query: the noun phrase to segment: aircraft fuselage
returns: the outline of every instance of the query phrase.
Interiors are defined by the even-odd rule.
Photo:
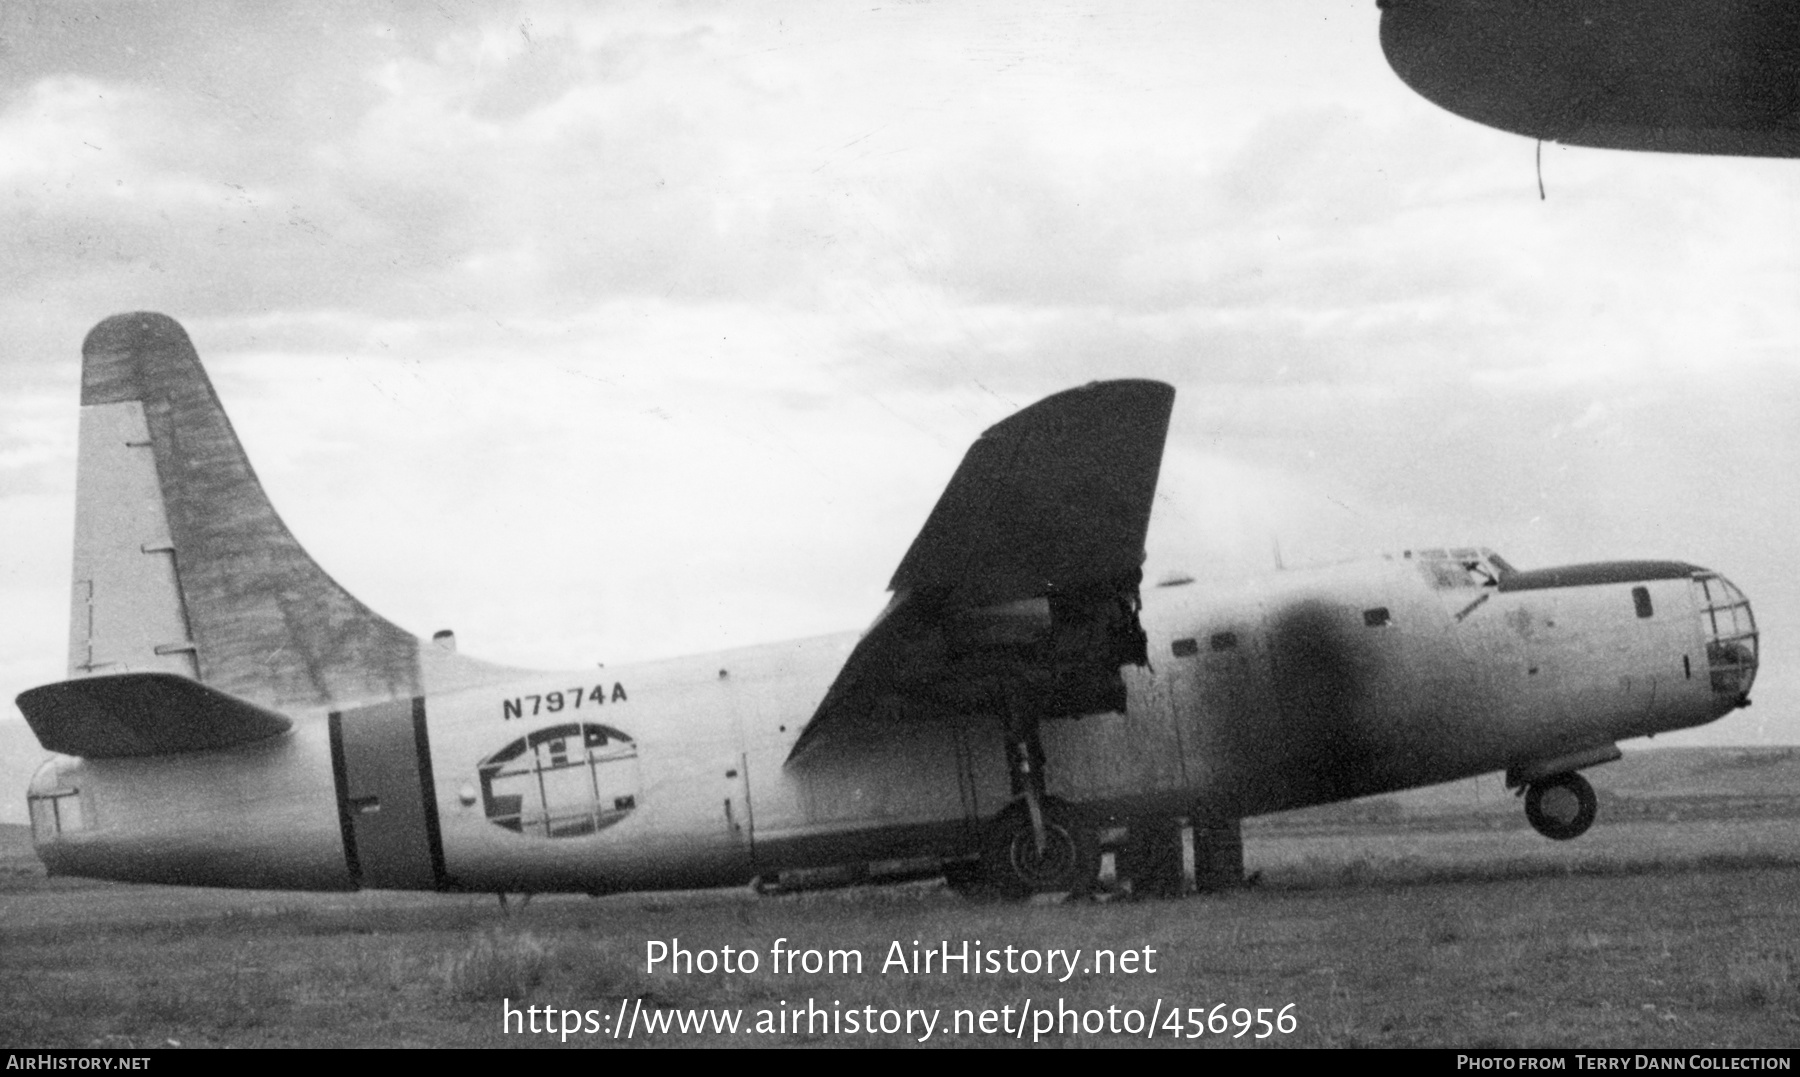
[[[789,759],[796,740],[857,641],[845,634],[657,662],[528,676],[499,685],[435,691],[428,677],[420,697],[294,714],[290,733],[228,750],[123,759],[52,758],[33,778],[31,801],[36,848],[52,873],[177,884],[309,889],[370,887],[494,891],[610,891],[736,884],[790,870],[911,857],[958,857],[976,852],[984,824],[1018,797],[1002,722],[964,717],[877,722]],[[1125,667],[1126,711],[1041,723],[1046,793],[1096,821],[1156,814],[1227,820],[1505,770],[1519,782],[1607,759],[1615,741],[1705,723],[1742,704],[1754,672],[1754,645],[1737,644],[1750,617],[1744,597],[1715,573],[1676,562],[1626,562],[1504,575],[1478,551],[1431,551],[1429,555],[1279,572],[1223,588],[1198,583],[1146,589],[1142,614],[1150,663]]]

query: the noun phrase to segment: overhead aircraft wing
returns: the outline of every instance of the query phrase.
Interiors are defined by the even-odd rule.
[[[1122,665],[1146,662],[1144,636],[1137,617],[1144,543],[1174,396],[1173,387],[1153,381],[1122,380],[1092,384],[1053,395],[993,426],[971,447],[889,583],[894,598],[858,644],[792,750],[796,759],[826,731],[862,721],[900,721],[927,715],[999,713],[1009,693],[1039,717],[1061,717],[1124,709]]]
[[[156,672],[140,672],[79,678],[30,689],[17,697],[17,705],[40,742],[46,750],[93,759],[159,755],[220,749],[264,739],[288,731],[293,723],[287,717],[179,675]]]
[[[1572,145],[1633,150],[1771,157],[1800,157],[1800,4],[1783,0],[1380,0],[1382,46],[1392,68],[1414,91],[1455,114],[1501,130]]]

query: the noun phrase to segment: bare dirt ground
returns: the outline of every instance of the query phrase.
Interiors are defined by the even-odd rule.
[[[1180,900],[969,906],[933,882],[763,898],[744,890],[592,898],[544,896],[505,917],[493,897],[382,893],[312,895],[131,886],[44,878],[21,828],[0,828],[0,1046],[559,1046],[563,1037],[520,1027],[576,1024],[567,1046],[902,1045],[921,1041],[926,1013],[937,1015],[927,1045],[1128,1045],[1790,1047],[1800,1039],[1800,750],[1691,750],[1645,753],[1590,773],[1602,793],[1601,822],[1576,842],[1550,843],[1525,828],[1517,802],[1489,780],[1250,821],[1244,830],[1252,888]],[[1015,971],[908,973],[884,962],[896,944],[910,958],[915,945],[1014,949]],[[646,972],[647,944],[677,940],[687,950],[757,954],[756,972]],[[781,939],[785,948],[861,954],[862,971],[772,971],[771,955]],[[1026,951],[1079,950],[1072,975],[1025,969]],[[1097,971],[1095,950],[1132,951],[1155,971]],[[501,1021],[507,1005],[521,1011],[509,1033]],[[902,1021],[916,1010],[910,1031],[879,1031]],[[1292,1031],[1273,1028],[1284,1006]],[[792,1027],[811,1005],[811,1027]]]

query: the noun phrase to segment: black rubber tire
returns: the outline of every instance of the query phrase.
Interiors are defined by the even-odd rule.
[[[1019,901],[1038,893],[1067,893],[1081,898],[1090,895],[1098,884],[1100,856],[1095,830],[1060,801],[1045,800],[1043,806],[1046,846],[1040,854],[1027,806],[1018,802],[989,824],[980,860],[988,891],[995,897]]]
[[[1578,773],[1568,772],[1531,782],[1525,794],[1525,807],[1528,820],[1536,832],[1554,840],[1569,840],[1584,834],[1595,820],[1598,804],[1596,795],[1590,783]]]

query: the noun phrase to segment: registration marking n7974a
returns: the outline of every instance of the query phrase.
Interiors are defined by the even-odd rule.
[[[608,693],[606,684],[597,684],[588,689],[581,686],[545,693],[524,695],[502,701],[503,720],[508,720],[580,709],[584,704],[590,707],[599,707],[608,701]],[[627,701],[628,697],[622,683],[614,682],[611,687],[610,698],[614,703]]]

